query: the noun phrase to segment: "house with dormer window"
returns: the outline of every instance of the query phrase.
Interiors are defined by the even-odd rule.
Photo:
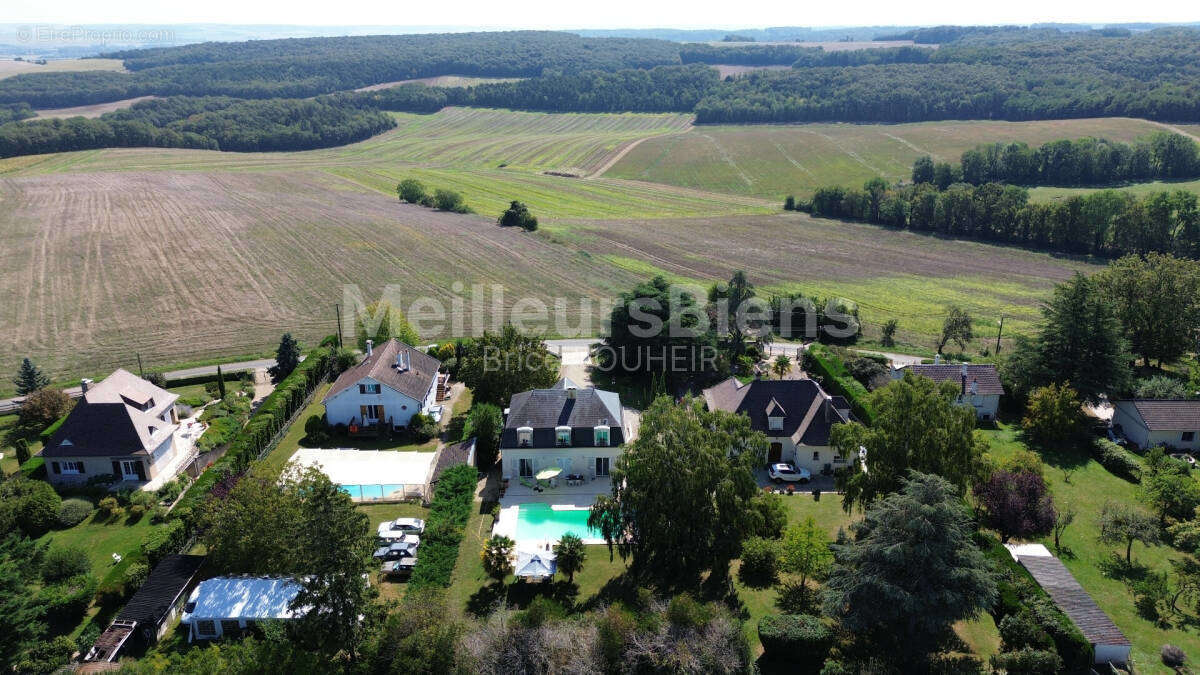
[[[807,469],[814,475],[831,472],[848,464],[847,459],[831,447],[829,437],[833,425],[851,421],[850,405],[843,397],[827,395],[816,381],[810,379],[786,380],[755,380],[745,384],[732,377],[702,392],[709,410],[721,410],[749,416],[752,429],[762,432],[768,439],[767,464],[783,462]]]
[[[436,402],[439,360],[397,339],[391,339],[376,348],[368,339],[366,356],[362,362],[342,373],[333,384],[323,400],[326,410],[326,418],[329,425],[344,424],[352,433],[375,432],[406,427],[414,414],[427,412]]]
[[[547,468],[560,468],[564,474],[593,479],[608,476],[616,459],[621,455],[622,445],[630,440],[618,394],[590,387],[582,388],[568,378],[562,378],[552,388],[532,390],[515,394],[510,401],[500,443],[504,476],[513,480],[528,479]]]

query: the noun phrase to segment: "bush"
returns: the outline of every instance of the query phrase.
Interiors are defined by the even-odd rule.
[[[1092,456],[1109,472],[1119,477],[1134,483],[1140,482],[1141,464],[1134,455],[1115,443],[1106,439],[1095,439],[1092,446]]]
[[[438,189],[434,191],[433,200],[435,207],[440,210],[449,211],[457,213],[469,213],[470,210],[465,203],[461,194],[455,191],[444,189]]]
[[[80,574],[61,582],[42,587],[37,596],[37,601],[45,610],[47,619],[54,623],[75,623],[91,604],[96,588],[96,580],[89,575]]]
[[[1164,644],[1160,651],[1160,656],[1163,664],[1172,668],[1177,668],[1181,667],[1186,663],[1187,659],[1186,655],[1180,647],[1169,644]]]
[[[759,537],[754,537],[745,541],[742,548],[739,577],[746,585],[754,587],[764,587],[771,584],[776,578],[778,567],[778,554],[776,542]]]
[[[186,488],[189,481],[186,474],[181,474],[174,479],[168,482],[158,489],[156,496],[161,503],[172,504]]]
[[[64,500],[59,508],[58,519],[58,524],[60,528],[71,528],[85,520],[95,509],[92,503],[86,499],[78,498],[72,498]]]
[[[426,531],[422,537],[420,555],[409,580],[409,591],[426,586],[439,587],[448,587],[457,558],[463,532],[470,515],[478,475],[474,467],[460,464],[445,471],[439,480],[426,522]]]
[[[44,581],[50,583],[61,581],[79,575],[87,575],[91,573],[92,567],[88,553],[81,547],[75,546],[54,547],[45,555],[41,568],[41,574]]]
[[[440,431],[440,426],[431,416],[421,413],[416,413],[411,417],[408,427],[415,441],[419,443],[423,443],[428,441],[438,435]]]
[[[1033,616],[1028,612],[1021,611],[1004,617],[999,623],[999,631],[1002,642],[1002,648],[1006,651],[1013,651],[1028,648],[1039,650],[1054,649],[1054,643],[1048,634],[1037,623]]]
[[[751,507],[757,516],[753,534],[763,538],[780,539],[783,531],[787,524],[787,510],[782,497],[776,494],[759,493],[751,501]]]
[[[129,565],[124,574],[125,587],[131,591],[140,588],[146,581],[150,573],[150,568],[145,562],[136,562]]]
[[[832,631],[819,617],[812,615],[767,615],[760,619],[758,625],[759,636],[765,652],[768,656],[794,658],[801,655],[805,658],[814,660],[816,664],[823,663],[833,644],[834,638]]]
[[[0,503],[11,509],[13,523],[29,537],[36,538],[44,534],[57,525],[62,501],[60,497],[49,484],[43,481],[19,477],[15,477],[0,484]]]
[[[667,617],[671,624],[677,627],[688,628],[700,628],[707,625],[713,618],[712,607],[698,601],[686,592],[671,598],[668,604]]]
[[[427,198],[427,191],[424,185],[417,179],[408,178],[400,181],[397,187],[397,193],[400,201],[416,204],[420,203]]]
[[[99,509],[104,516],[109,517],[114,516],[119,508],[119,501],[114,497],[110,496],[101,499],[98,503]]]
[[[323,415],[313,414],[308,417],[304,423],[305,439],[308,444],[315,446],[323,445],[329,440],[330,436],[327,424]]]
[[[520,227],[527,231],[535,231],[538,227],[538,223],[537,218],[532,215],[525,204],[519,201],[512,201],[509,207],[498,219],[498,224],[507,227]]]
[[[1052,675],[1063,671],[1064,667],[1063,661],[1058,654],[1053,651],[1025,648],[1018,651],[1003,652],[992,656],[991,663],[993,670],[1006,672],[1010,675]]]
[[[170,521],[159,527],[152,529],[143,542],[141,547],[149,565],[153,566],[167,556],[178,551],[185,541],[185,534],[184,523],[177,519]]]

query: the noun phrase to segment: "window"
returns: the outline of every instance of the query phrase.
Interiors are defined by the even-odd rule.
[[[85,467],[83,461],[69,461],[61,463],[61,474],[81,474],[85,473]]]
[[[196,623],[197,634],[201,636],[217,636],[215,621],[211,620],[201,620]]]
[[[366,384],[359,384],[359,388],[360,394],[381,394],[381,385],[377,383],[368,383]]]
[[[556,427],[556,445],[559,447],[566,447],[571,445],[571,427],[567,426]]]
[[[606,457],[597,457],[595,460],[595,472],[597,476],[608,476],[610,469],[610,458]]]
[[[373,423],[384,418],[384,406],[376,404],[372,405],[364,405],[360,406],[360,410],[364,423]]]
[[[783,417],[769,417],[769,430],[783,430]]]
[[[836,454],[833,460],[833,464],[844,464],[846,461],[844,457],[840,454]]]
[[[818,452],[813,452],[812,459],[812,461],[817,462],[815,461],[820,461],[820,453]]]
[[[519,447],[531,447],[532,443],[532,433],[533,431],[531,427],[521,427],[517,429],[518,443]]]
[[[223,634],[238,634],[241,630],[241,626],[237,620],[224,619],[220,622]]]
[[[532,460],[525,458],[519,458],[519,476],[528,478],[533,476],[533,469]]]
[[[1195,431],[1182,432],[1181,442],[1190,442],[1194,441],[1195,437]]]
[[[607,426],[597,426],[594,430],[594,445],[603,447],[610,445],[610,428]]]

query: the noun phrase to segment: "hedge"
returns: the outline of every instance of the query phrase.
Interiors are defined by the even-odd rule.
[[[759,636],[766,654],[772,657],[789,657],[811,659],[817,666],[824,661],[834,643],[833,631],[819,617],[811,615],[766,615],[759,620],[758,627]]]
[[[69,411],[39,433],[39,437],[44,446],[48,442],[50,438],[63,424],[69,415]]]
[[[212,382],[217,380],[216,372],[208,374],[170,379],[166,380],[166,388],[174,388]],[[253,375],[253,371],[248,369],[233,371],[224,371],[222,375],[225,382],[228,382],[240,379],[242,375]]]
[[[421,539],[420,555],[409,582],[409,590],[426,586],[448,587],[457,560],[464,529],[469,519],[478,475],[476,469],[469,465],[458,465],[445,471],[439,479],[426,521],[426,529]]]
[[[186,540],[185,524],[181,520],[175,519],[167,522],[161,526],[151,529],[141,544],[141,549],[146,559],[148,565],[152,567],[169,555],[178,551]]]
[[[869,403],[869,393],[863,385],[851,376],[844,363],[824,345],[812,344],[805,350],[805,368],[811,370],[820,377],[823,385],[831,394],[843,396],[847,399],[855,416],[864,424],[870,425],[874,419],[874,412]]]
[[[1118,477],[1134,483],[1140,483],[1141,464],[1137,457],[1119,445],[1107,439],[1099,438],[1094,440],[1091,450],[1092,456],[1108,471]]]

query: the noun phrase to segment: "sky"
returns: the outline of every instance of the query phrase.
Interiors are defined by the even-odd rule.
[[[356,0],[349,2],[321,2],[286,0],[206,0],[202,2],[183,2],[168,0],[4,0],[0,9],[0,23],[61,24],[161,24],[190,23],[322,25],[363,25],[565,29],[572,28],[721,28],[789,26],[942,25],[1054,22],[1103,23],[1126,22],[1200,22],[1200,3],[1177,0],[1145,0],[1135,3],[1098,3],[1093,0],[1009,0],[1005,2],[964,2],[960,0],[936,0],[913,3],[890,0],[861,0],[851,3],[780,0],[743,0],[734,4],[673,0],[605,0],[599,3],[564,0],[453,0],[449,2],[398,2],[394,0]]]

